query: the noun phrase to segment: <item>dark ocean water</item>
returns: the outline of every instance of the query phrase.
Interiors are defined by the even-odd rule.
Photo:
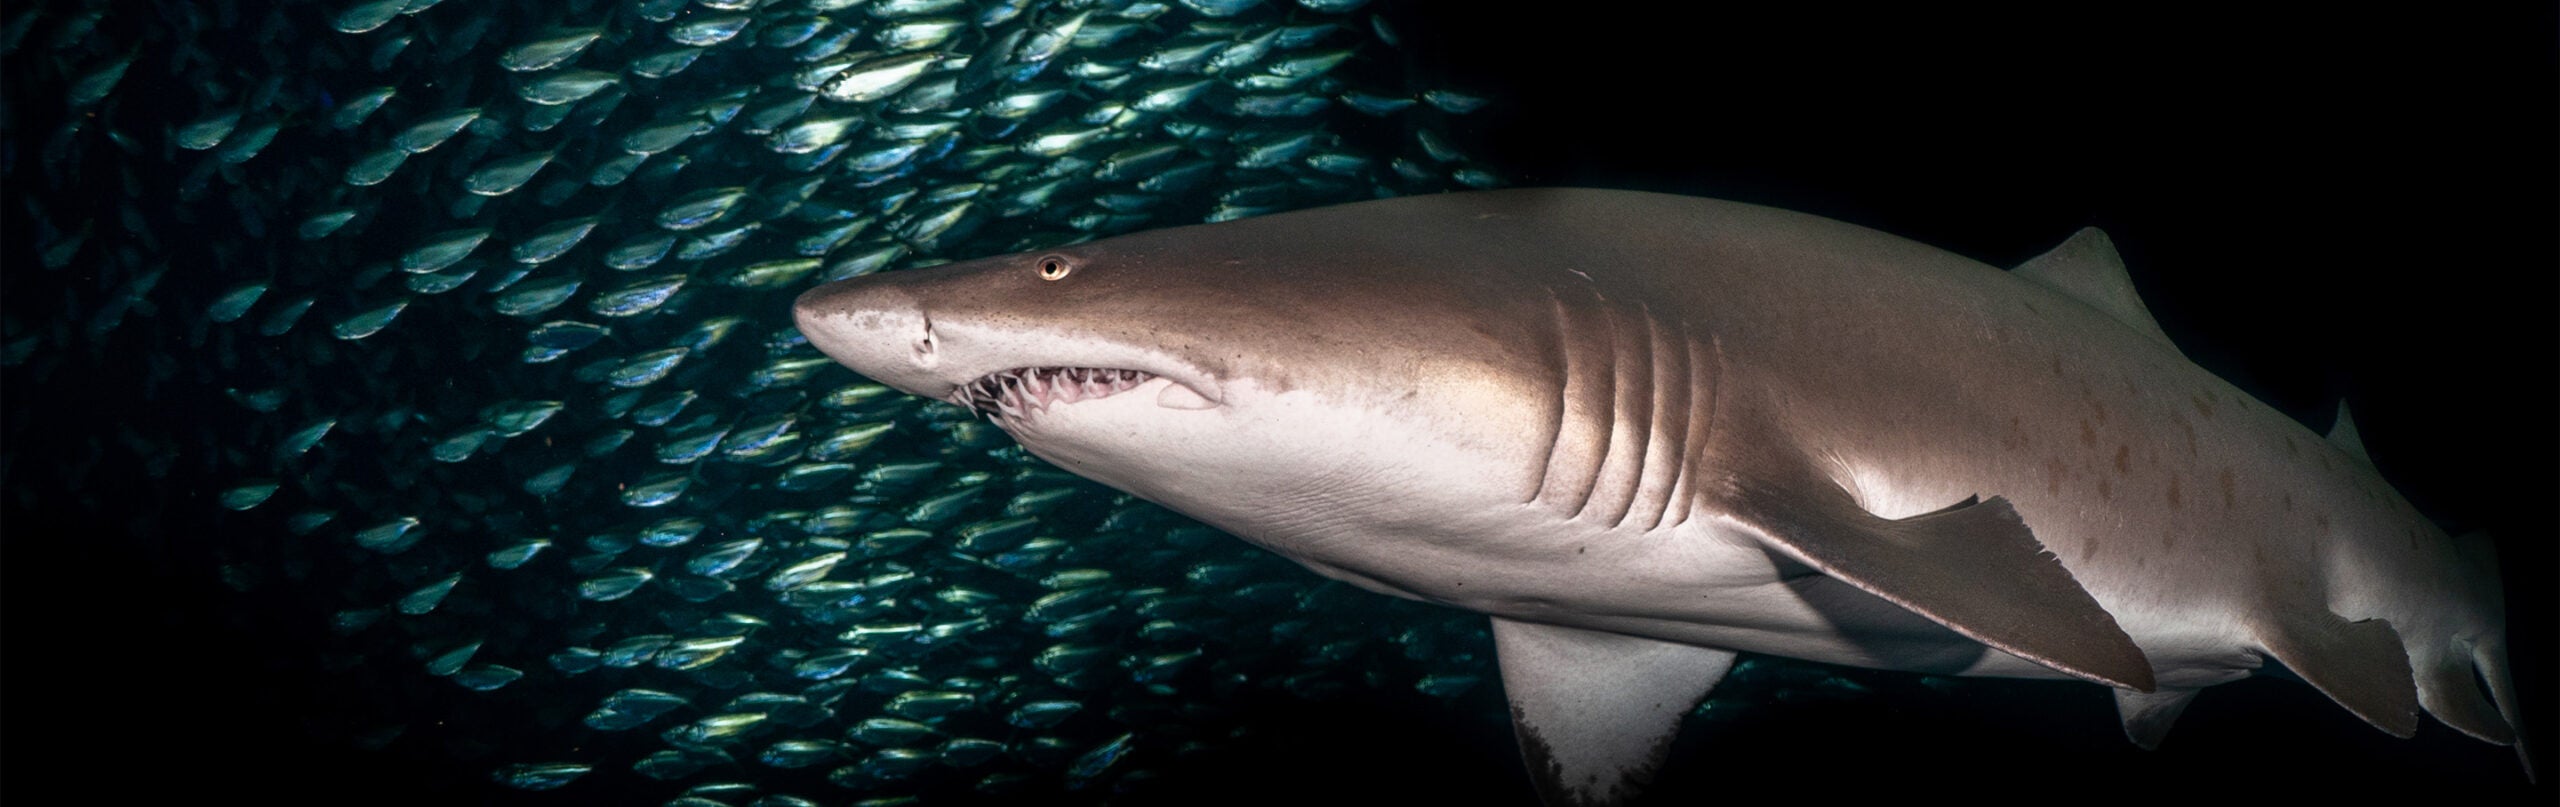
[[[2429,723],[2408,742],[2377,733],[2300,683],[2262,678],[2210,690],[2155,753],[2125,744],[2104,691],[2080,684],[1922,678],[1778,663],[1686,726],[1654,800],[2016,797],[2085,803],[2411,797],[2499,804],[2551,804],[2555,778],[2555,510],[2560,508],[2560,223],[2553,10],[2365,16],[2127,5],[2028,14],[1828,8],[1784,11],[1552,6],[1497,12],[1470,3],[1377,1],[1403,45],[1363,44],[1363,75],[1481,95],[1487,108],[1431,122],[1506,184],[1639,188],[1745,200],[1840,218],[2007,267],[2089,224],[2111,233],[2160,324],[2195,361],[2320,431],[2343,396],[2384,476],[2451,531],[2488,530],[2503,553],[2515,666],[2543,784],[2527,786],[2511,754]],[[489,694],[428,677],[401,648],[447,634],[333,633],[334,611],[386,604],[434,575],[381,571],[344,536],[375,522],[353,511],[306,539],[282,534],[286,495],[243,516],[213,499],[261,470],[283,426],[224,397],[229,378],[334,390],[320,400],[465,412],[501,399],[482,363],[512,363],[527,321],[422,306],[324,366],[241,339],[190,340],[190,326],[243,260],[269,260],[220,204],[173,198],[201,156],[161,144],[196,108],[164,78],[120,89],[170,93],[118,106],[140,150],[95,146],[78,183],[38,170],[71,69],[46,63],[47,21],[6,62],[6,239],[0,241],[1,342],[51,330],[41,361],[0,369],[0,743],[9,797],[65,788],[110,801],[214,795],[291,803],[660,803],[682,790],[628,772],[665,726],[608,736],[573,726],[614,685],[546,676],[537,646],[573,622],[549,599],[464,589],[447,632],[496,635],[528,677]],[[1238,649],[1226,671],[1270,679],[1316,671],[1341,685],[1316,698],[1282,687],[1191,687],[1154,702],[1179,715],[1122,723],[1144,737],[1126,803],[1534,803],[1492,681],[1445,699],[1414,691],[1420,676],[1482,667],[1491,645],[1455,615],[1356,595],[1314,612],[1346,650],[1330,662]],[[474,474],[530,475],[525,463],[432,466],[423,489],[364,467],[360,431],[326,443],[336,475],[313,489],[386,511],[460,508],[428,488],[500,487]],[[171,267],[148,312],[91,337],[118,236],[111,216],[131,205],[156,221],[188,205],[207,214],[138,251]],[[911,792],[944,802],[997,801],[939,773],[861,793],[756,764],[743,761],[682,783],[752,780],[829,804]],[[325,36],[332,11],[298,10],[273,38],[203,43],[216,58],[242,65]],[[597,771],[557,792],[529,793],[489,782],[499,764],[594,759]],[[88,251],[59,271],[40,268],[54,226],[99,216]],[[331,180],[346,154],[277,151],[245,164]],[[756,317],[733,340],[760,343],[778,312],[740,295],[694,309]],[[591,470],[554,509],[625,512]],[[1295,614],[1239,609],[1218,615],[1220,630],[1259,636]],[[447,228],[392,217],[365,235],[395,245]],[[141,41],[150,17],[113,13],[98,24],[108,42]],[[321,329],[373,298],[333,295],[299,327]],[[450,81],[499,86],[486,45]],[[254,173],[221,193],[310,193]],[[1018,801],[1091,800],[1110,790],[1032,789]],[[1120,732],[1078,722],[1072,755]],[[1255,569],[1302,588],[1314,579],[1275,561]],[[1240,555],[1228,541],[1171,565]],[[812,393],[854,382],[831,365]],[[550,589],[572,589],[579,578],[552,566]],[[742,347],[718,359],[744,367],[761,361]],[[365,731],[396,723],[401,733],[375,744]],[[505,498],[473,517],[528,506]],[[399,343],[397,361],[365,357]]]

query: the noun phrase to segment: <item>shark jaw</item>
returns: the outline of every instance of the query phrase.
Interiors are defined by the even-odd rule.
[[[1030,366],[988,373],[955,388],[942,399],[1008,423],[1018,424],[1031,417],[1047,413],[1051,407],[1117,396],[1146,386],[1162,377],[1145,371],[1113,368]],[[1217,405],[1188,386],[1167,379],[1156,395],[1158,405],[1167,409],[1196,410],[1211,408]]]
[[[903,289],[875,284],[824,287],[804,295],[794,309],[799,330],[820,352],[874,380],[910,394],[937,399],[981,413],[1011,430],[1056,408],[1150,392],[1159,408],[1184,411],[1214,409],[1225,399],[1217,375],[1153,348],[1115,339],[1062,337],[1055,333],[989,323],[990,317],[957,315],[937,310]]]

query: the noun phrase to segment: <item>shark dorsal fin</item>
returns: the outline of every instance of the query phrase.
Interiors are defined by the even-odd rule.
[[[2372,465],[2373,461],[2361,439],[2346,402],[2342,399],[2339,403],[2336,417],[2326,439],[2333,447],[2368,465]]]
[[[2109,237],[2097,227],[2084,227],[2056,247],[2019,265],[2013,273],[2092,306],[2163,345],[2176,349],[2137,295],[2124,266]]]

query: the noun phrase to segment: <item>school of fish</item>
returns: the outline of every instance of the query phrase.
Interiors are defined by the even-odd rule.
[[[155,477],[228,479],[218,490],[165,493],[157,507],[216,511],[212,574],[241,594],[282,592],[330,627],[320,664],[375,683],[370,704],[303,720],[350,745],[386,748],[426,723],[498,726],[453,751],[456,767],[514,788],[576,794],[601,778],[673,805],[895,804],[942,792],[1089,800],[1144,789],[1154,767],[1217,751],[1217,705],[1244,689],[1320,699],[1354,686],[1489,697],[1490,642],[1478,618],[1361,595],[1187,520],[1039,463],[966,408],[907,397],[843,371],[791,329],[793,295],[826,280],[1131,232],[1370,198],[1502,185],[1466,152],[1466,117],[1489,101],[1408,73],[1395,29],[1363,0],[367,0],[113,4],[22,5],[0,22],[8,85],[0,163],[12,183],[9,308],[0,321],[0,370],[16,390],[38,389],[134,356],[141,403],[167,415],[71,440],[61,490],[106,456],[143,463]],[[112,525],[135,516],[113,490],[53,503]],[[1773,666],[1757,674],[1804,692],[1857,689],[1854,682]],[[1748,663],[1709,708],[1764,695]],[[12,414],[5,435],[22,446],[49,426]]]

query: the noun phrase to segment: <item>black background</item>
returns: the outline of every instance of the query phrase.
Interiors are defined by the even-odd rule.
[[[2009,266],[2094,223],[2112,233],[2153,313],[2191,358],[2320,430],[2339,397],[2351,401],[2378,466],[2419,507],[2457,530],[2489,529],[2505,552],[2516,669],[2535,740],[2553,748],[2555,436],[2556,343],[2554,10],[2520,3],[2474,15],[2433,6],[2354,14],[2337,5],[2276,8],[2079,3],[2032,13],[1787,4],[1787,9],[1692,8],[1692,4],[1379,2],[1414,70],[1495,101],[1460,122],[1481,163],[1518,184],[1638,188],[1716,196],[1820,213]],[[309,740],[290,715],[307,708],[274,663],[313,643],[309,619],[226,593],[191,567],[183,522],[140,540],[50,519],[42,503],[11,498],[5,542],[5,774],[13,800],[41,803],[35,788],[69,787],[95,798],[236,795],[292,803],[368,792],[377,803],[563,802],[497,790],[415,755],[366,753]],[[2154,754],[2119,741],[2104,691],[2079,684],[2023,683],[1967,688],[1955,699],[1776,708],[1681,740],[1656,792],[1659,801],[1965,797],[2089,803],[2418,796],[2482,803],[2551,804],[2549,751],[2538,791],[2525,786],[2510,755],[2429,723],[2414,742],[2376,733],[2301,684],[2257,679],[2207,692]],[[1273,703],[1252,718],[1267,727],[1212,763],[1166,772],[1152,799],[1173,803],[1531,803],[1507,727],[1409,696],[1321,704]],[[156,413],[111,405],[115,389],[10,389],[5,400],[75,429]],[[92,486],[146,485],[136,469],[101,468]],[[11,477],[43,472],[18,444]]]
[[[2345,397],[2380,468],[2417,506],[2454,530],[2486,529],[2500,541],[2530,739],[2553,743],[2554,574],[2556,317],[2554,24],[2550,6],[2469,13],[2406,6],[2381,13],[2297,5],[2055,4],[2037,11],[1797,4],[1554,4],[1490,14],[1467,2],[1382,4],[1413,55],[1500,102],[1471,121],[1492,163],[1520,185],[1591,185],[1716,196],[1812,212],[1913,238],[2003,267],[2022,262],[2087,224],[2108,230],[2163,329],[2198,363],[2322,432]],[[1964,690],[1954,706],[1800,708],[1680,741],[1656,791],[1660,801],[1998,796],[2083,803],[2414,797],[2550,804],[2551,757],[2538,751],[2544,786],[2530,789],[2511,755],[2429,722],[2414,742],[2382,735],[2296,682],[2259,678],[2206,692],[2157,752],[2142,753],[2113,735],[2109,700],[2092,686],[2032,683]],[[1505,799],[1526,774],[1466,758],[1504,751],[1479,736],[1416,732],[1344,756],[1461,745],[1452,773],[1402,785],[1396,795],[1428,800],[1455,782],[1468,799]],[[1369,763],[1378,776],[1403,776],[1398,762]]]

